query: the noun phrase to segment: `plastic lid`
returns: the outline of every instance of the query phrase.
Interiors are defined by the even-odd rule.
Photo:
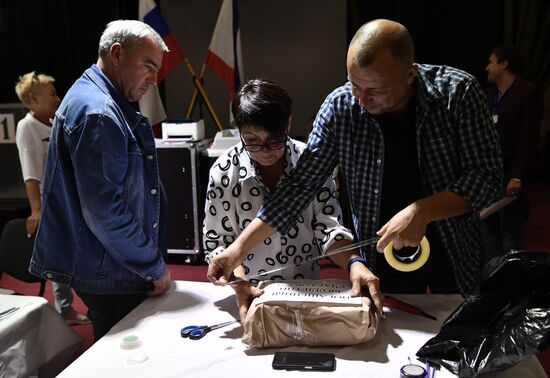
[[[143,345],[141,341],[138,336],[134,335],[128,335],[130,336],[125,336],[122,340],[120,344],[120,348],[129,350],[131,349],[135,349],[140,347]]]

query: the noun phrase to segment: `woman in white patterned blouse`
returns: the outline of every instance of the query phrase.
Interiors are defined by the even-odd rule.
[[[287,92],[275,83],[263,80],[250,80],[236,95],[232,105],[236,123],[239,128],[242,142],[222,154],[211,168],[205,208],[206,215],[203,227],[203,237],[207,263],[214,256],[220,253],[235,240],[256,215],[264,201],[284,179],[297,162],[306,145],[288,137],[290,125],[292,100]],[[285,234],[275,233],[251,250],[234,272],[235,276],[247,275],[253,284],[261,280],[319,278],[319,262],[302,263],[330,250],[351,243],[354,235],[341,224],[341,209],[335,197],[334,181],[330,178],[318,193],[312,193],[314,200],[298,218],[294,226]],[[254,297],[260,295],[261,291],[248,282],[235,285],[241,319],[245,316],[251,301]],[[345,268],[347,261],[358,254],[343,253],[342,260],[336,254],[334,261]],[[261,274],[281,267],[287,268],[272,274]]]

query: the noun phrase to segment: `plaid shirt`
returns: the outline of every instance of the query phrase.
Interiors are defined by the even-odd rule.
[[[463,295],[472,292],[476,285],[482,264],[483,242],[480,230],[479,212],[493,201],[497,195],[502,172],[501,153],[498,138],[485,103],[484,95],[475,78],[465,72],[446,66],[419,65],[419,71],[415,86],[416,92],[416,112],[415,116],[417,148],[423,194],[427,196],[443,191],[451,191],[465,198],[474,211],[464,215],[435,222],[436,230],[453,266],[457,284]],[[307,147],[293,173],[282,187],[267,201],[259,212],[258,217],[282,233],[286,232],[338,163],[347,187],[356,235],[359,240],[375,236],[378,229],[382,180],[384,168],[384,140],[378,122],[361,107],[351,92],[351,84],[347,83],[333,91],[325,100],[315,120]],[[379,255],[373,245],[362,251],[373,271]]]

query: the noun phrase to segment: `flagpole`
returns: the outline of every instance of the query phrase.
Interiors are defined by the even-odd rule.
[[[184,57],[184,62],[188,70],[192,75],[195,86],[198,90],[202,96],[213,119],[220,131],[223,131],[223,127],[222,127],[218,117],[208,97],[205,92],[203,87],[199,79],[197,78],[196,73],[187,58],[188,57]]]
[[[196,105],[198,95],[198,91],[197,88],[195,88],[190,105],[189,106],[187,113],[186,118],[191,118],[191,116],[193,112]],[[204,63],[201,69],[201,71],[199,77],[199,81],[203,82],[202,81],[202,79],[206,69],[206,63]]]
[[[229,87],[231,98],[236,93],[234,93],[240,86],[240,79],[242,76],[238,62],[242,59],[240,49],[240,38],[238,20],[238,13],[236,0],[223,0],[208,50],[206,60],[201,70],[201,74],[198,78],[193,74],[196,90],[193,95],[188,111],[188,117],[192,114],[199,98],[199,92],[209,106],[209,102],[203,93],[202,84],[202,80],[206,67],[210,68],[214,74],[221,78]]]

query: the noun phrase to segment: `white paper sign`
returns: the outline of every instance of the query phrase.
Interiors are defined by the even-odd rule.
[[[362,297],[351,297],[351,284],[349,281],[329,280],[297,280],[289,282],[283,281],[271,283],[264,288],[264,292],[258,299],[258,303],[287,301],[298,302],[308,302],[331,303],[358,305],[362,304]]]
[[[14,115],[11,113],[0,113],[0,143],[15,143],[15,128]]]

